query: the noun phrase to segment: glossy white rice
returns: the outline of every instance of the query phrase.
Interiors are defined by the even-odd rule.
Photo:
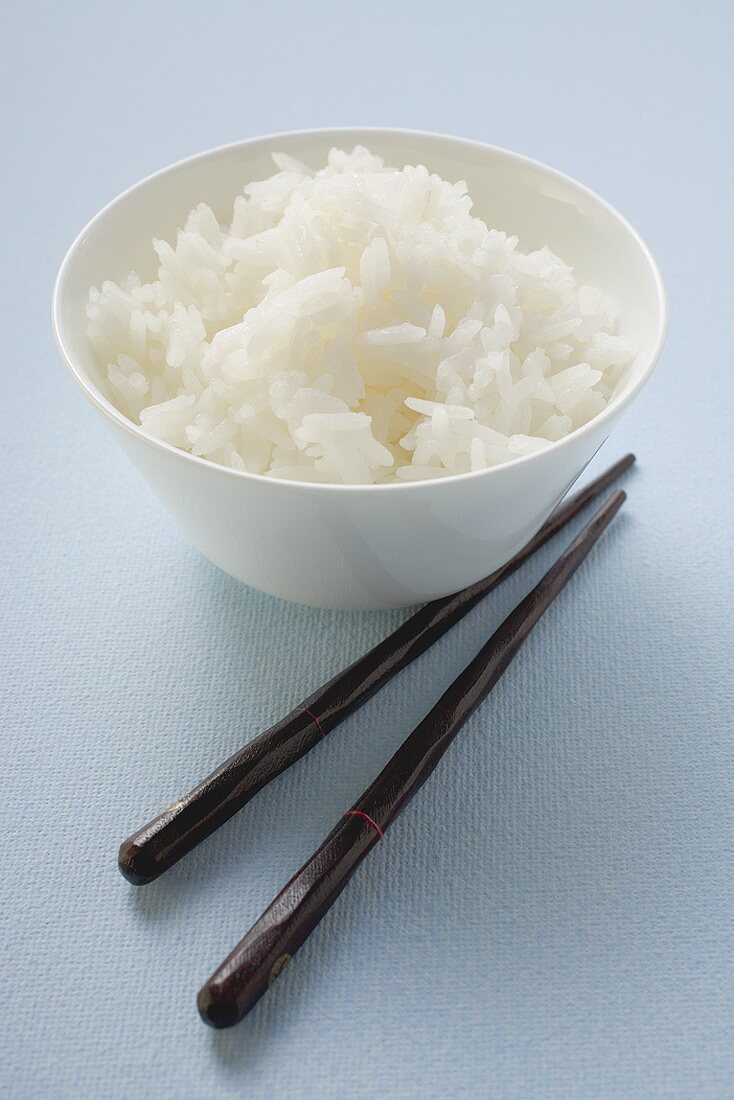
[[[465,183],[447,183],[421,166],[393,169],[360,145],[350,153],[335,148],[318,172],[280,153],[273,156],[278,172],[269,179],[248,184],[235,199],[231,224],[222,225],[204,203],[192,211],[173,244],[155,239],[158,280],[145,284],[134,272],[120,285],[108,281],[89,291],[88,333],[109,381],[110,394],[119,409],[151,435],[221,465],[274,477],[321,482],[370,483],[433,478],[489,467],[549,446],[598,414],[619,388],[636,350],[616,332],[615,306],[598,290],[577,284],[572,269],[546,248],[524,254],[517,240],[473,217]]]

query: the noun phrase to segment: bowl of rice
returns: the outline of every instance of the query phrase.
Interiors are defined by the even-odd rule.
[[[246,140],[184,160],[136,184],[107,205],[82,231],[62,263],[53,294],[53,325],[60,353],[75,381],[180,526],[208,559],[241,581],[281,598],[334,609],[408,606],[451,593],[500,567],[533,535],[606,439],[616,419],[649,378],[662,348],[666,326],[666,295],[656,263],[641,237],[608,203],[572,179],[524,156],[473,141],[422,132],[359,128],[304,131]]]

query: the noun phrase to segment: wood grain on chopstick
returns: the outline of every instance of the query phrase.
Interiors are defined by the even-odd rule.
[[[119,866],[123,875],[136,886],[153,881],[241,809],[256,793],[305,754],[366,701],[390,679],[428,649],[506,577],[596,498],[636,460],[630,453],[559,506],[543,527],[508,564],[459,593],[428,603],[381,642],[302,702],[288,715],[232,755],[196,787],[122,843],[119,854]]]
[[[330,908],[362,860],[432,772],[461,727],[495,685],[539,619],[576,570],[626,498],[624,492],[617,492],[607,501],[536,586],[511,613],[395,753],[387,765],[354,806],[348,811],[305,865],[295,875],[202,988],[197,999],[203,1021],[218,1028],[234,1025],[246,1015]]]

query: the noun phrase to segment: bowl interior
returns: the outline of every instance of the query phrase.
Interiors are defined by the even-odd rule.
[[[574,181],[538,163],[493,147],[440,135],[372,129],[297,132],[253,140],[211,151],[168,168],[132,187],[108,205],[83,231],[62,266],[55,298],[55,320],[61,345],[86,391],[110,410],[106,386],[85,332],[85,308],[89,287],[110,278],[118,280],[134,269],[144,278],[155,278],[156,258],[150,245],[153,236],[171,240],[193,206],[204,200],[222,221],[230,220],[233,198],[247,182],[274,173],[271,151],[283,150],[317,167],[324,163],[328,150],[335,145],[351,147],[359,141],[397,166],[420,162],[451,181],[464,178],[474,199],[474,210],[491,226],[517,235],[525,251],[547,245],[575,268],[578,278],[608,292],[620,308],[620,329],[640,350],[620,396],[634,388],[653,364],[662,340],[665,306],[659,275],[648,251],[631,227],[606,203]]]

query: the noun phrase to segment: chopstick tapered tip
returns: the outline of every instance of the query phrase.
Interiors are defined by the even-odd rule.
[[[124,878],[133,885],[144,885],[158,877],[160,871],[141,849],[133,837],[127,839],[121,844],[118,855],[118,867]]]
[[[588,538],[593,544],[619,510],[627,498],[627,493],[620,489],[611,494],[593,517],[590,522],[579,536],[579,541]]]
[[[596,479],[589,484],[592,485],[598,484],[600,489],[611,486],[616,479],[623,475],[637,461],[635,453],[628,452],[613,464]]]
[[[241,1013],[236,1003],[225,996],[220,988],[216,984],[207,983],[200,990],[197,997],[197,1007],[202,1020],[208,1025],[216,1029],[223,1029],[235,1025],[241,1018]]]

